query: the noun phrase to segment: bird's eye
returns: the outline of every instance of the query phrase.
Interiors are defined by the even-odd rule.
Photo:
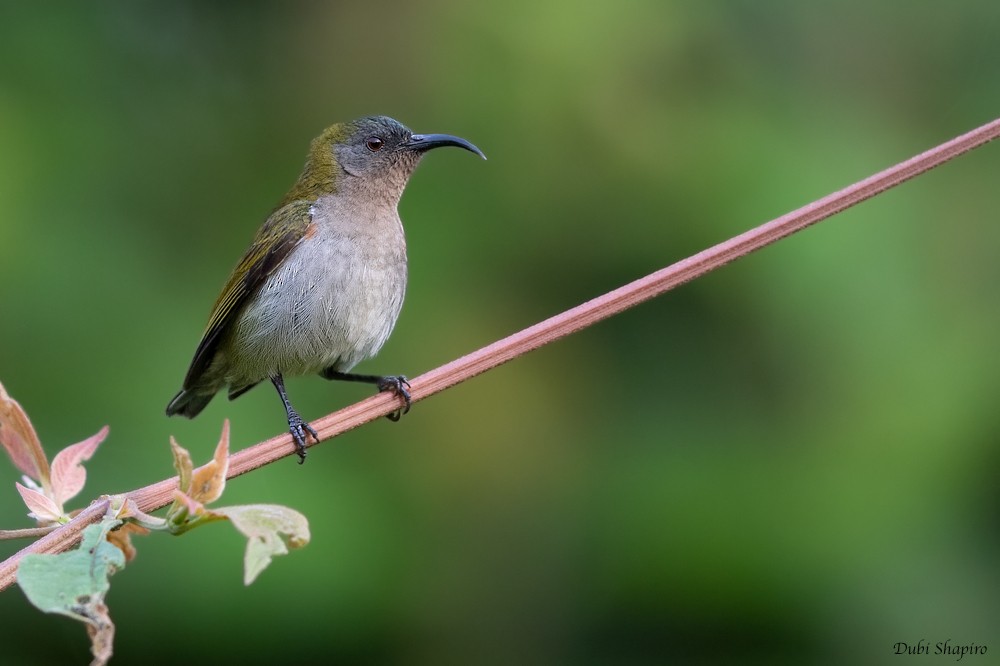
[[[377,152],[383,147],[384,143],[382,139],[376,136],[370,136],[366,141],[366,145],[368,149],[372,152]]]

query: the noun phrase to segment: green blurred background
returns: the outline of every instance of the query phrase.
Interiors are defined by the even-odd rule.
[[[659,663],[884,663],[898,640],[988,644],[989,660],[999,654],[1000,432],[998,149],[990,146],[663,297],[421,403],[398,425],[382,420],[313,449],[304,468],[288,459],[232,482],[222,503],[285,503],[309,516],[313,543],[274,564],[248,589],[241,585],[243,542],[229,526],[216,524],[178,539],[157,535],[138,540],[139,558],[114,578],[108,601],[118,628],[115,663],[650,664]],[[269,386],[231,403],[219,398],[195,421],[165,418],[162,409],[178,388],[214,298],[256,228],[298,174],[310,139],[332,122],[374,113],[391,114],[418,131],[458,133],[490,156],[484,164],[459,151],[436,152],[422,164],[401,204],[411,252],[410,287],[402,316],[384,352],[360,371],[417,374],[831,192],[1000,114],[1000,5],[993,0],[959,3],[625,2],[370,0],[340,3],[6,3],[0,6],[0,380],[28,411],[49,454],[110,424],[112,433],[91,463],[83,498],[139,487],[172,474],[168,437],[173,433],[202,462],[210,456],[224,418],[232,419],[234,449],[282,432],[284,413]],[[15,588],[0,595],[2,663],[85,663],[88,643],[81,625],[34,611]],[[312,419],[370,394],[367,388],[307,377],[288,382],[297,409]],[[11,464],[1,463],[0,527],[27,527]]]

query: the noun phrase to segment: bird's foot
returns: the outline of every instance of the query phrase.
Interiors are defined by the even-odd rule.
[[[387,376],[379,377],[376,386],[380,392],[390,391],[404,400],[404,407],[386,415],[389,420],[395,422],[399,420],[402,415],[409,412],[411,405],[411,396],[409,391],[410,385],[407,378],[401,374],[396,376]]]
[[[288,419],[289,431],[293,438],[296,448],[296,452],[300,459],[299,464],[304,463],[306,456],[306,439],[307,435],[311,435],[316,443],[320,441],[318,435],[311,425],[304,421],[297,412],[291,411],[288,415]]]

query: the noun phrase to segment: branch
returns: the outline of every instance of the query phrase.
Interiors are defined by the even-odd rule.
[[[410,381],[412,401],[417,402],[547,344],[615,315],[754,251],[762,248],[921,174],[951,159],[1000,136],[1000,118],[801,208],[523,330],[419,376]],[[14,582],[18,561],[26,553],[55,553],[71,548],[79,539],[83,529],[103,516],[108,506],[106,499],[94,503],[65,525],[0,563],[0,591]],[[401,406],[401,399],[389,393],[380,393],[319,419],[313,425],[322,440],[331,438],[392,412]],[[228,478],[236,477],[296,452],[288,432],[235,453],[230,458]],[[175,477],[126,493],[146,513],[170,504],[177,482]]]

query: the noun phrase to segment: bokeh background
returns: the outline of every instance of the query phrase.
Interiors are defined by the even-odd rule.
[[[653,664],[658,663],[884,663],[898,641],[978,643],[999,654],[1000,467],[999,146],[988,147],[654,301],[421,403],[399,425],[380,421],[313,449],[304,468],[289,459],[231,482],[222,503],[286,503],[309,516],[313,543],[276,562],[249,589],[242,586],[243,541],[227,524],[212,525],[180,538],[140,538],[138,559],[114,578],[108,601],[118,628],[115,663]],[[331,122],[378,112],[395,116],[418,131],[455,133],[476,142],[490,157],[484,164],[459,151],[437,151],[422,164],[401,204],[411,257],[410,287],[402,318],[382,354],[358,370],[415,375],[797,207],[1000,115],[1000,6],[993,0],[948,5],[904,2],[636,2],[371,0],[339,3],[4,3],[0,8],[0,380],[27,410],[50,454],[110,423],[111,435],[90,464],[86,497],[138,487],[171,475],[170,434],[206,461],[227,417],[238,449],[282,431],[282,407],[267,386],[231,403],[219,398],[195,421],[165,418],[163,408],[180,383],[212,303],[257,226],[298,174],[310,139]],[[88,643],[81,625],[37,612],[12,588],[0,595],[0,659],[4,664],[85,663]],[[368,388],[307,377],[288,382],[296,406],[311,419],[368,395]],[[28,527],[9,464],[0,462],[2,527]]]

